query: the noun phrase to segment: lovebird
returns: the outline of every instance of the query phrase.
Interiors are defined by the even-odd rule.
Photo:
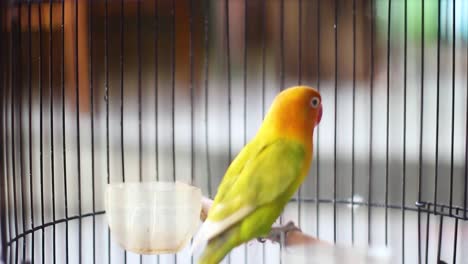
[[[203,252],[198,261],[199,264],[211,264],[218,263],[234,248],[253,239],[268,235],[272,225],[282,212],[288,202],[307,176],[313,158],[313,136],[314,130],[321,120],[322,114],[321,94],[316,90],[306,86],[296,86],[284,90],[277,95],[254,138],[245,145],[229,166],[219,186],[211,208],[192,245],[192,252],[205,245]]]

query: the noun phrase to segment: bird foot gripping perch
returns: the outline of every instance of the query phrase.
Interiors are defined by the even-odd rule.
[[[286,224],[281,226],[278,226],[272,227],[270,233],[267,235],[269,236],[257,238],[257,241],[263,243],[267,241],[265,240],[270,240],[270,241],[279,243],[284,240],[285,237],[287,237],[288,233],[291,232],[295,231],[302,232],[300,228],[295,225],[294,222],[290,221]]]

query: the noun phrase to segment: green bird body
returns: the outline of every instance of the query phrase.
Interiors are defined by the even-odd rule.
[[[310,167],[312,156],[312,140],[314,127],[320,122],[322,108],[320,94],[312,88],[300,86],[288,89],[279,94],[273,104],[256,136],[246,145],[232,162],[224,176],[207,218],[194,242],[194,248],[202,241],[206,240],[207,244],[199,261],[200,264],[207,264],[218,263],[234,248],[255,238],[266,236],[270,231],[272,225],[279,216],[288,202],[304,180]],[[315,99],[313,107],[310,102]]]

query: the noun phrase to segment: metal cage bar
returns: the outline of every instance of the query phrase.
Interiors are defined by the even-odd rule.
[[[396,251],[395,262],[405,263],[438,261],[461,263],[466,259],[463,230],[468,224],[468,123],[468,96],[464,81],[468,58],[468,39],[464,34],[467,6],[461,1],[408,1],[340,0],[330,1],[203,1],[197,6],[194,1],[171,1],[147,0],[129,1],[28,0],[0,2],[0,80],[0,145],[1,231],[2,259],[7,263],[40,262],[122,262],[195,263],[195,258],[184,253],[152,258],[118,249],[109,228],[105,228],[103,192],[108,183],[153,180],[186,180],[199,187],[212,199],[226,166],[235,156],[236,146],[247,144],[252,127],[258,127],[274,95],[291,85],[313,85],[323,94],[326,121],[316,130],[313,167],[308,181],[303,184],[279,219],[280,224],[292,218],[307,233],[331,242],[374,247],[383,243]],[[253,262],[250,258],[266,263],[274,259],[284,263],[284,245],[276,249],[267,244],[257,248],[246,245],[227,258],[227,262]]]

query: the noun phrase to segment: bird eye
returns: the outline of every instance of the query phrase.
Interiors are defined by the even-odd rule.
[[[310,102],[310,104],[312,108],[316,108],[318,107],[320,103],[320,99],[317,97],[313,97]]]

